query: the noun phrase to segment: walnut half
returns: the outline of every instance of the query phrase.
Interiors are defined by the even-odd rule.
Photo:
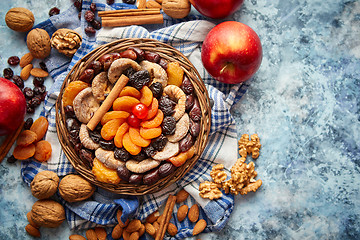
[[[59,29],[55,32],[54,33],[51,38],[51,46],[56,49],[61,53],[69,57],[72,57],[80,46],[82,41],[82,39],[80,35],[76,32],[70,29],[68,29],[62,28],[64,29]]]

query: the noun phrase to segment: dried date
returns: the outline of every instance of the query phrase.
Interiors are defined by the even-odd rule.
[[[94,77],[94,73],[95,73],[94,69],[85,69],[83,73],[80,75],[79,80],[87,83],[91,83],[91,82]]]
[[[184,92],[184,93],[188,95],[193,93],[194,91],[194,87],[192,83],[189,78],[185,75],[182,83],[181,88]]]
[[[177,167],[175,166],[171,163],[166,163],[162,164],[159,168],[159,175],[162,179],[163,178],[169,175],[175,171]]]
[[[201,111],[199,102],[197,98],[195,98],[194,104],[192,108],[189,113],[189,117],[193,120],[196,121],[200,121],[201,117]]]
[[[159,169],[157,168],[144,175],[143,179],[143,183],[146,185],[151,185],[155,183],[160,180]]]
[[[186,133],[188,134],[181,140],[180,140],[179,144],[179,148],[181,152],[185,152],[189,150],[194,144],[194,139],[190,133]]]
[[[79,152],[79,155],[80,159],[84,162],[92,163],[94,158],[93,154],[92,152],[88,150],[83,148],[83,150],[82,148]]]
[[[160,60],[160,55],[158,53],[147,51],[145,51],[145,60],[155,63],[158,63]]]
[[[143,179],[143,174],[132,174],[129,178],[129,183],[134,184],[141,184]]]
[[[103,67],[100,61],[94,60],[96,61],[92,61],[87,68],[89,69],[93,69],[94,71],[94,76],[95,76],[101,72]]]
[[[191,95],[187,95],[186,98],[185,107],[185,109],[188,113],[193,107],[195,102],[195,98],[193,94],[189,94]]]
[[[200,123],[198,122],[196,122],[191,119],[190,120],[189,132],[193,137],[197,137],[199,135],[200,131]]]
[[[137,57],[136,61],[138,62],[142,62],[140,61],[144,60],[145,56],[145,51],[139,48],[135,47],[130,47],[129,49],[134,51],[136,53]]]
[[[131,176],[131,172],[123,165],[121,167],[120,165],[117,169],[117,175],[123,180],[128,182]]]

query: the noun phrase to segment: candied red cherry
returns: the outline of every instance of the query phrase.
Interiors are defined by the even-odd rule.
[[[12,56],[8,58],[8,64],[14,66],[18,64],[19,64],[20,61],[19,57],[15,56]]]
[[[140,126],[141,121],[142,120],[138,118],[133,114],[132,114],[128,117],[127,122],[131,127],[135,127],[136,128]]]
[[[147,117],[148,111],[148,109],[145,104],[141,103],[138,103],[140,104],[136,104],[132,109],[132,112],[136,117],[140,119],[145,119],[143,118]]]

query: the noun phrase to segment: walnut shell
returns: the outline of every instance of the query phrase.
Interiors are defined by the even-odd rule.
[[[163,0],[162,5],[163,11],[169,16],[173,18],[178,19],[186,17],[189,13],[191,9],[191,5],[189,1],[190,0]]]
[[[80,176],[78,175],[70,174],[66,176],[60,181],[59,188],[59,192],[61,196],[65,201],[72,202],[76,202],[84,200],[92,196],[95,190],[95,186]]]
[[[59,183],[59,178],[56,173],[55,173],[51,171],[42,171],[35,175],[35,176],[30,186],[31,190],[33,196],[39,199],[44,199],[49,198],[55,194],[57,190]]]
[[[30,30],[33,27],[34,23],[34,17],[33,13],[29,10],[25,8],[19,7],[15,7],[17,8],[13,8],[8,11],[5,17],[5,21],[8,27],[13,30],[15,31],[22,32],[26,32]]]
[[[55,32],[54,33],[51,38],[51,46],[56,49],[61,53],[69,57],[72,57],[80,46],[82,41],[82,39],[80,35],[76,32],[70,29],[68,29],[62,28],[64,29],[59,29]]]
[[[36,29],[31,30],[28,35],[27,38],[27,46],[30,52],[34,58],[42,59],[47,57],[50,53],[51,49],[50,41],[50,37],[48,33],[44,30],[39,28],[34,28]]]
[[[63,206],[59,203],[55,201],[51,200],[37,200],[32,207],[31,214],[31,218],[36,225],[45,227],[54,228],[59,226],[65,219],[65,211]]]

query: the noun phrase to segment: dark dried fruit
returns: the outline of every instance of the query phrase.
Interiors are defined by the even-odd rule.
[[[80,130],[80,124],[78,120],[74,118],[67,118],[66,121],[66,125],[67,129],[69,132],[73,130]]]
[[[34,95],[41,95],[45,93],[46,91],[46,87],[47,86],[44,85],[40,86],[34,87],[33,91],[34,93]]]
[[[192,108],[189,113],[189,117],[193,120],[196,121],[200,121],[201,117],[201,111],[199,102],[197,98],[195,98],[194,104]]]
[[[165,59],[161,58],[160,59],[158,63],[164,70],[166,70],[168,66],[168,63]]]
[[[185,107],[185,109],[188,113],[193,107],[195,102],[195,96],[192,94],[188,95],[186,97]]]
[[[89,136],[95,143],[99,143],[99,142],[101,139],[101,135],[100,133],[96,131],[91,131],[89,128],[88,130]]]
[[[12,66],[18,65],[20,61],[19,57],[17,56],[12,56],[8,58],[8,64]]]
[[[74,147],[75,152],[78,154],[80,153],[80,151],[83,147],[84,146],[80,143],[77,143]]]
[[[82,0],[75,0],[74,5],[77,9],[79,11],[83,10],[82,9]]]
[[[152,145],[153,147],[156,151],[161,151],[165,146],[168,141],[168,139],[162,134],[158,137],[153,139],[151,143],[151,147]]]
[[[94,12],[90,11],[92,10],[87,10],[84,15],[86,21],[90,23],[95,19],[95,15]]]
[[[114,60],[113,58],[114,56],[110,54],[106,54],[102,56],[101,56],[98,61],[101,63],[105,71],[107,71],[110,66]]]
[[[90,8],[91,11],[95,13],[96,9],[96,3],[91,3]]]
[[[128,58],[135,61],[137,59],[137,55],[133,50],[129,49],[126,50],[120,53],[121,57],[124,58]]]
[[[130,159],[130,153],[124,148],[115,148],[114,152],[114,156],[116,160],[117,159],[125,162],[126,161]]]
[[[34,97],[34,92],[31,88],[27,87],[26,86],[23,90],[23,93],[26,99],[30,99]]]
[[[92,35],[96,33],[96,30],[91,26],[89,26],[85,28],[85,33],[89,35]]]
[[[75,118],[75,113],[73,107],[74,106],[69,105],[65,107],[64,108],[64,112],[66,117],[69,118]]]
[[[14,163],[18,160],[12,155],[11,156],[7,158],[7,162],[10,163]]]
[[[190,120],[189,132],[193,137],[197,137],[199,135],[200,131],[200,123],[198,122],[196,122],[191,119]]]
[[[155,82],[151,84],[150,87],[149,87],[153,94],[153,97],[158,98],[160,98],[162,96],[163,92],[163,88],[161,83],[159,82]]]
[[[29,130],[33,123],[33,119],[31,118],[27,118],[24,124],[24,130]]]
[[[41,104],[41,99],[39,97],[35,96],[30,100],[30,105],[35,108]]]
[[[129,83],[130,85],[138,90],[141,90],[143,86],[147,85],[150,81],[150,73],[146,70],[140,70],[131,75],[129,79]]]
[[[163,112],[165,116],[169,116],[173,114],[174,112],[174,107],[176,106],[176,102],[175,102],[172,100],[166,95],[165,96],[161,96],[159,100],[159,109]]]
[[[184,92],[184,93],[188,95],[193,93],[194,91],[194,87],[192,83],[186,75],[184,75],[184,78],[182,83],[181,88]]]
[[[162,133],[165,135],[170,135],[175,133],[176,125],[176,121],[174,117],[170,116],[165,116],[161,125],[162,131]]]
[[[124,2],[122,3],[131,4],[135,4],[136,0],[121,0]]]
[[[33,83],[35,87],[39,87],[43,85],[44,85],[44,80],[45,82],[44,78],[39,77],[36,77],[33,79]]]
[[[107,0],[107,4],[111,5],[112,4],[116,1],[114,0]]]
[[[22,80],[20,76],[16,75],[12,77],[14,78],[12,79],[15,84],[16,85],[21,89],[25,88],[24,87],[24,82],[23,78]]]
[[[194,144],[194,139],[190,133],[188,133],[183,139],[179,141],[179,148],[181,152],[185,152],[189,150]]]
[[[60,14],[60,9],[56,8],[58,7],[54,7],[50,9],[49,14],[50,17],[56,15]]]
[[[129,179],[129,183],[134,184],[141,184],[143,178],[143,174],[132,174]]]
[[[113,140],[107,141],[103,139],[102,138],[99,142],[100,147],[104,149],[104,150],[113,151],[115,149],[115,145]]]
[[[9,80],[13,77],[14,74],[12,69],[10,68],[6,68],[3,70],[3,74],[4,78],[5,78]]]
[[[131,155],[131,159],[132,159],[136,161],[140,161],[144,160],[148,158],[145,152],[143,151],[142,150],[139,154],[135,155]]]
[[[130,47],[129,49],[134,51],[136,53],[137,57],[136,61],[141,62],[143,60],[144,60],[145,55],[145,51],[139,48],[135,47]]]
[[[87,68],[89,69],[93,69],[94,71],[94,76],[95,76],[101,72],[103,67],[102,68],[102,64],[98,61],[94,60],[96,61],[92,61]]]
[[[91,26],[95,29],[97,30],[101,29],[102,25],[101,22],[95,19],[91,22]]]
[[[121,54],[117,52],[110,53],[111,57],[112,55],[113,60],[115,60],[121,58]]]
[[[79,142],[80,144],[79,130],[73,130],[71,131],[70,132],[69,137],[69,141],[74,145],[78,144]]]
[[[48,72],[48,70],[46,64],[44,62],[40,62],[39,65],[41,69],[47,72]]]
[[[91,82],[94,77],[94,71],[95,73],[94,69],[85,69],[83,73],[80,75],[79,80],[87,83],[91,83]]]
[[[130,76],[134,74],[136,72],[132,67],[128,67],[130,68],[125,69],[123,73],[123,74],[129,78],[130,78]]]
[[[145,51],[145,60],[152,62],[157,63],[160,61],[160,55],[157,53],[153,52]]]
[[[153,146],[151,145],[148,146],[144,148],[143,149],[146,155],[151,158],[152,157],[157,153],[157,152]]]
[[[26,108],[26,112],[29,114],[33,114],[35,112],[35,108],[31,106],[30,105],[27,101]]]
[[[144,175],[143,179],[143,183],[147,185],[151,185],[155,183],[159,180],[160,180],[159,169],[157,168],[148,173]]]
[[[175,171],[177,167],[172,164],[172,163],[169,162],[167,163],[162,164],[159,168],[159,174],[161,178],[163,178],[169,175]]]
[[[81,160],[85,162],[92,163],[93,161],[93,156],[92,152],[86,149],[81,149],[79,152],[79,156]]]
[[[123,180],[128,182],[130,178],[131,174],[131,172],[123,165],[121,166],[119,166],[117,170],[117,174],[119,177],[120,178]]]

